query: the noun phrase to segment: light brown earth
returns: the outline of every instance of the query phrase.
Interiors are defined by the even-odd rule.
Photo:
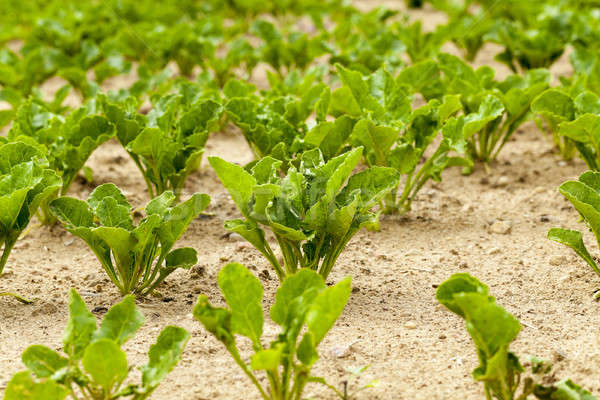
[[[341,256],[329,280],[334,282],[349,274],[354,277],[354,292],[344,313],[321,346],[322,357],[313,372],[324,375],[330,383],[340,388],[348,367],[371,365],[359,383],[379,379],[378,387],[359,393],[358,399],[483,399],[483,392],[470,376],[477,364],[475,351],[462,322],[435,302],[435,286],[456,272],[467,272],[487,283],[499,302],[522,321],[523,329],[512,349],[521,356],[532,355],[555,361],[557,377],[569,377],[600,395],[600,304],[592,299],[592,292],[600,287],[600,280],[568,249],[546,239],[547,229],[556,226],[584,229],[575,211],[555,188],[565,180],[574,178],[586,169],[581,161],[564,163],[532,122],[520,129],[488,173],[480,166],[473,175],[464,178],[457,169],[445,172],[443,182],[425,186],[408,216],[383,218],[380,232],[362,232],[356,235]],[[146,324],[126,346],[131,364],[138,366],[146,362],[147,349],[164,326],[171,324],[183,326],[193,335],[180,363],[151,398],[156,399],[254,399],[259,397],[221,345],[191,318],[192,307],[199,293],[207,294],[214,303],[223,304],[216,286],[216,274],[227,261],[240,261],[259,273],[270,268],[261,255],[247,244],[224,237],[223,221],[238,213],[207,163],[188,181],[187,192],[208,192],[214,200],[209,210],[215,216],[195,220],[179,245],[193,246],[199,251],[199,265],[191,271],[177,271],[160,290],[170,302],[154,298],[139,303],[146,317]],[[46,344],[58,350],[67,318],[68,289],[76,288],[99,318],[119,298],[89,248],[61,228],[34,227],[13,251],[0,287],[37,300],[33,305],[21,305],[6,297],[0,299],[0,393],[13,374],[22,368],[19,355],[31,344]],[[116,141],[102,146],[88,162],[95,172],[95,183],[116,182],[136,206],[148,201],[140,174]],[[233,130],[213,135],[208,144],[208,152],[243,164],[253,159],[242,136]],[[270,281],[265,279],[265,311],[271,305],[278,282],[272,273]],[[70,194],[85,198],[94,187],[77,181]],[[317,387],[309,386],[306,396],[327,399],[334,397]],[[485,48],[476,62],[493,64],[494,47]],[[511,227],[507,234],[491,233],[490,226],[498,220]],[[439,14],[428,11],[417,14],[430,24],[442,20]],[[554,72],[569,73],[566,57],[553,67]],[[592,236],[587,231],[584,237],[595,255],[598,251]],[[266,325],[266,336],[271,339],[277,332],[273,325]],[[508,72],[498,65],[499,75]]]

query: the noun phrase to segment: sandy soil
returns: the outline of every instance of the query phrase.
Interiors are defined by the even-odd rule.
[[[483,392],[470,376],[477,363],[475,351],[461,321],[435,302],[435,287],[455,272],[467,272],[487,283],[499,302],[522,321],[523,329],[512,349],[521,356],[534,355],[554,361],[558,377],[569,377],[600,395],[600,338],[597,328],[600,324],[599,304],[592,299],[592,292],[600,286],[599,280],[570,250],[546,239],[547,229],[556,226],[583,229],[574,210],[556,189],[561,182],[574,178],[586,169],[581,161],[564,163],[553,151],[549,140],[531,123],[523,127],[502,153],[488,175],[481,166],[473,175],[464,178],[457,169],[445,172],[443,183],[429,184],[419,195],[412,211],[404,217],[384,217],[380,232],[359,232],[342,254],[330,278],[332,282],[348,275],[354,276],[354,290],[346,310],[321,347],[322,357],[313,372],[324,375],[331,384],[340,387],[347,376],[345,368],[370,365],[359,384],[378,378],[379,386],[360,393],[357,399],[482,399]],[[189,180],[186,191],[209,193],[213,199],[209,211],[215,215],[195,220],[179,244],[197,248],[201,262],[190,271],[177,271],[160,290],[166,297],[147,299],[139,303],[147,320],[142,330],[125,347],[132,365],[139,366],[146,362],[147,349],[165,325],[182,325],[193,335],[179,365],[156,391],[153,399],[256,399],[257,394],[220,344],[203,330],[190,314],[198,294],[207,294],[216,304],[223,304],[215,282],[219,269],[228,261],[242,262],[259,274],[265,287],[265,311],[271,306],[278,283],[265,261],[259,253],[245,243],[227,238],[223,220],[237,216],[237,211],[206,162]],[[30,344],[45,344],[59,350],[67,316],[68,289],[76,288],[99,319],[120,297],[109,282],[92,252],[79,240],[60,228],[35,227],[18,243],[11,256],[0,286],[37,300],[33,305],[21,305],[8,298],[0,298],[0,393],[12,375],[23,367],[19,356]],[[139,206],[148,200],[140,174],[116,141],[101,146],[88,163],[96,173],[93,186],[76,181],[70,194],[85,198],[98,183],[114,182],[123,188],[130,201]],[[242,137],[233,130],[212,135],[206,151],[243,164],[253,159]],[[306,397],[334,398],[316,386],[309,386]],[[476,63],[491,63],[496,50],[488,47],[478,58]],[[505,234],[492,233],[490,226],[499,221],[511,229]],[[569,64],[564,58],[552,70],[568,73]],[[270,339],[278,333],[275,325],[266,325],[265,336]],[[591,234],[584,234],[594,254],[598,253]],[[425,14],[425,19],[439,20],[439,15]],[[251,354],[244,341],[244,356]]]

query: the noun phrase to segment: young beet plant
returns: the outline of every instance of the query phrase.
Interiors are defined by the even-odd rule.
[[[572,121],[565,121],[559,124],[559,135],[573,142],[581,158],[585,161],[589,168],[595,171],[600,171],[600,101],[597,95],[590,92],[583,92],[575,98],[574,105],[575,103],[578,116]]]
[[[535,99],[531,105],[531,110],[540,117],[535,121],[543,132],[545,123],[545,130],[551,134],[555,145],[565,160],[571,160],[577,148],[586,162],[592,168],[597,168],[597,145],[595,141],[596,120],[594,116],[600,113],[598,97],[590,92],[585,92],[578,93],[578,89],[574,88],[563,87],[546,90]]]
[[[42,202],[56,195],[61,185],[61,180],[54,171],[48,168],[48,163],[40,149],[22,142],[14,142],[10,143],[0,144],[0,246],[2,246],[2,254],[0,260],[0,275],[1,275],[10,254],[19,237],[26,227]],[[20,297],[14,296],[21,301],[26,301]],[[1,296],[9,293],[0,293]]]
[[[146,115],[139,113],[137,109],[139,105],[137,99],[130,98],[121,103],[113,103],[104,98],[101,101],[105,112],[110,121],[116,126],[116,136],[143,175],[149,195],[155,197],[168,190],[173,191],[178,199],[189,174],[198,169],[209,133],[217,128],[221,114],[221,105],[209,99],[199,99],[195,101],[180,94],[170,94],[161,97],[153,98],[154,108]]]
[[[14,375],[6,387],[4,400],[63,400],[68,397],[74,400],[100,400],[115,399],[127,397],[132,400],[143,400],[149,397],[168,373],[177,365],[190,336],[185,329],[174,326],[166,326],[159,335],[155,344],[150,347],[147,364],[141,367],[142,377],[141,384],[125,384],[130,371],[125,353],[121,348],[136,332],[144,323],[144,317],[136,307],[133,296],[128,296],[109,310],[98,329],[95,317],[87,308],[80,296],[72,289],[70,296],[70,316],[63,339],[63,349],[65,356],[50,348],[42,345],[33,345],[27,348],[21,358],[27,369]]]
[[[74,180],[95,149],[108,140],[114,135],[114,127],[106,117],[97,114],[96,105],[94,101],[85,106],[75,110],[65,117],[51,113],[47,108],[33,100],[28,100],[19,108],[15,122],[8,135],[9,140],[19,140],[37,143],[46,147],[50,165],[62,178],[62,184],[59,195],[66,195]],[[51,197],[40,203],[40,221],[46,225],[55,224],[56,220],[49,210],[48,205]]]
[[[471,126],[465,133],[471,157],[487,164],[496,159],[499,153],[517,129],[521,125],[531,117],[530,106],[535,97],[548,88],[551,75],[546,69],[534,69],[522,75],[512,75],[501,81],[494,80],[495,71],[491,68],[486,66],[475,69],[459,58],[448,54],[440,54],[438,66],[441,74],[439,82],[433,79],[429,85],[442,85],[446,94],[460,94],[467,121],[471,121]]]
[[[176,205],[175,195],[168,191],[150,201],[145,208],[146,217],[135,226],[131,216],[132,208],[120,190],[113,184],[103,184],[92,192],[87,202],[69,197],[62,197],[51,202],[51,209],[68,231],[84,240],[95,254],[111,280],[123,295],[130,293],[145,295],[153,291],[167,276],[178,268],[189,268],[197,262],[196,250],[189,248],[182,248],[171,250],[178,239],[184,234],[192,220],[198,216],[210,202],[209,196],[204,194],[195,194],[188,200]]]
[[[316,149],[305,152],[299,157],[299,167],[291,166],[283,179],[278,173],[282,162],[271,157],[266,157],[257,162],[249,172],[241,167],[216,157],[209,158],[210,163],[245,219],[226,221],[225,228],[241,235],[262,253],[274,267],[280,280],[302,268],[308,268],[317,271],[326,279],[340,254],[348,242],[361,227],[377,227],[378,215],[369,211],[384,195],[397,186],[399,178],[397,172],[392,168],[374,167],[350,176],[362,157],[362,148],[358,148],[331,159],[325,163],[320,150]],[[265,232],[259,225],[269,228],[278,242],[283,258],[283,266],[278,260],[265,237]]]
[[[472,167],[472,162],[458,155],[466,151],[465,132],[480,127],[480,118],[451,117],[461,110],[460,97],[455,95],[446,96],[441,100],[434,99],[424,106],[413,111],[405,85],[400,82],[405,76],[395,79],[383,69],[365,78],[357,71],[351,71],[338,66],[338,70],[344,86],[332,93],[330,109],[335,114],[343,113],[350,117],[358,119],[351,132],[349,142],[356,146],[364,146],[366,163],[370,166],[390,167],[403,177],[401,188],[397,187],[386,195],[383,201],[383,209],[385,213],[404,213],[410,210],[412,202],[419,191],[430,179],[440,181],[443,170],[452,166]],[[438,145],[430,155],[425,152],[435,145]],[[442,136],[441,140],[436,142],[438,136]]]
[[[438,287],[436,297],[440,303],[465,320],[467,330],[471,336],[476,347],[480,365],[473,372],[473,376],[476,381],[483,382],[487,400],[525,400],[532,395],[541,400],[596,400],[594,396],[569,380],[565,380],[549,386],[545,382],[554,381],[555,377],[551,372],[552,366],[536,357],[530,360],[531,374],[522,380],[521,376],[525,370],[518,357],[509,350],[510,343],[515,340],[521,329],[521,325],[517,319],[496,303],[495,298],[489,295],[487,286],[468,274],[454,275]]]
[[[600,172],[595,172],[589,171],[582,174],[577,181],[568,181],[559,186],[560,193],[568,199],[579,213],[600,244]],[[548,238],[572,248],[593,270],[600,277],[600,269],[594,258],[590,254],[586,248],[580,231],[557,228],[552,228],[548,233]],[[600,290],[595,293],[596,298],[600,298]]]
[[[264,319],[262,305],[263,289],[259,280],[250,273],[243,265],[232,263],[223,268],[218,274],[218,283],[229,308],[217,308],[210,305],[206,296],[200,296],[193,312],[195,318],[224,345],[235,361],[256,387],[264,400],[300,400],[307,384],[313,382],[329,386],[323,378],[310,375],[312,368],[319,357],[317,348],[343,311],[351,292],[351,279],[347,278],[332,286],[326,287],[323,277],[310,269],[302,269],[296,273],[287,277],[277,292],[275,302],[270,311],[270,318],[281,327],[281,331],[268,347],[263,346],[262,339]],[[236,341],[236,335],[245,336],[251,340],[254,353],[249,363],[245,362],[239,352]],[[268,388],[263,387],[256,375],[256,371],[264,371],[268,379]]]

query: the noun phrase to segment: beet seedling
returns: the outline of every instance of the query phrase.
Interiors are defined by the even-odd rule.
[[[143,400],[149,397],[168,373],[176,366],[190,337],[189,333],[184,329],[176,326],[168,326],[161,331],[155,344],[151,345],[148,355],[149,360],[147,364],[141,367],[142,379],[140,384],[125,384],[130,372],[125,352],[121,348],[128,340],[132,338],[144,322],[143,316],[136,306],[133,296],[127,296],[107,312],[99,328],[97,328],[95,316],[87,309],[86,305],[75,290],[70,290],[70,316],[63,339],[63,349],[65,356],[50,348],[42,345],[33,345],[27,348],[21,358],[27,369],[14,375],[6,387],[4,400],[63,400],[68,397],[74,400],[98,400],[117,399],[126,397],[132,400]]]
[[[362,156],[362,148],[358,148],[324,162],[320,149],[314,149],[303,153],[299,158],[299,167],[291,166],[284,177],[280,177],[279,168],[282,162],[271,157],[266,157],[257,162],[250,171],[216,157],[210,157],[209,161],[245,219],[226,220],[225,226],[228,230],[238,233],[260,251],[272,265],[281,281],[301,268],[308,268],[318,271],[324,278],[328,276],[343,249],[358,230],[364,227],[377,227],[379,216],[369,210],[398,184],[399,176],[393,168],[373,167],[352,175]],[[265,237],[265,232],[259,225],[269,228],[275,236],[283,256],[283,266],[278,260]]]
[[[96,105],[94,101],[73,111],[66,117],[52,113],[42,104],[30,99],[19,108],[15,122],[8,135],[9,141],[19,140],[37,143],[46,147],[45,151],[51,168],[62,178],[61,192],[54,195],[66,195],[74,180],[93,152],[102,144],[114,136],[114,127],[106,117],[97,114]],[[49,203],[53,198],[48,198],[40,204],[39,220],[45,225],[51,225],[56,223],[56,219],[49,210]]]
[[[55,172],[51,170],[42,150],[37,146],[27,144],[22,141],[0,144],[0,244],[3,248],[2,255],[0,259],[0,275],[1,275],[10,254],[20,235],[25,229],[41,203],[56,195],[61,186],[61,180]]]
[[[145,208],[146,217],[135,226],[131,217],[132,208],[120,190],[113,184],[102,184],[91,193],[87,202],[69,197],[62,197],[51,202],[51,209],[68,231],[84,240],[97,257],[111,280],[123,295],[131,293],[145,295],[150,293],[171,273],[179,268],[189,268],[197,263],[196,251],[191,248],[182,248],[171,250],[174,245],[185,232],[192,221],[209,205],[210,197],[204,194],[195,194],[186,201],[176,205],[175,195],[168,191],[150,201]]]
[[[553,377],[550,373],[551,367],[534,357],[530,362],[531,376],[523,377],[525,370],[517,355],[509,350],[510,343],[515,340],[521,329],[521,323],[496,302],[495,298],[489,295],[487,286],[467,273],[457,273],[437,287],[436,298],[441,304],[465,320],[466,328],[476,347],[480,365],[472,373],[474,379],[483,383],[487,400],[525,400],[532,395],[541,400],[596,400],[588,391],[568,380],[564,380],[557,383],[548,385],[544,376]]]
[[[594,234],[599,245],[600,243],[600,172],[589,171],[582,174],[577,181],[568,181],[560,185],[559,192],[569,200],[582,217],[588,227]],[[548,238],[572,248],[593,270],[600,277],[600,269],[594,258],[590,255],[583,241],[582,233],[578,231],[559,228],[551,228],[548,233]],[[600,297],[600,291],[595,294],[596,298]]]
[[[193,312],[195,318],[222,343],[238,365],[258,390],[263,400],[300,400],[307,384],[312,382],[327,385],[323,378],[311,375],[312,366],[319,360],[318,346],[332,327],[344,309],[351,292],[351,278],[346,278],[335,285],[327,287],[322,276],[309,269],[302,269],[292,275],[288,276],[277,291],[275,302],[270,311],[271,319],[281,327],[281,331],[271,343],[265,347],[262,342],[263,327],[264,319],[262,305],[263,289],[259,280],[241,264],[232,263],[224,267],[218,274],[218,283],[227,304],[228,308],[213,307],[206,296],[200,296]],[[245,336],[251,340],[254,353],[249,363],[245,362],[239,352],[236,341],[236,335]],[[264,371],[268,379],[266,388],[257,379],[257,371]]]

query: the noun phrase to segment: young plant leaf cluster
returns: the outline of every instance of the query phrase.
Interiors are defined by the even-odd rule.
[[[559,192],[569,201],[578,212],[583,219],[588,228],[594,235],[600,247],[600,172],[588,171],[581,175],[577,181],[568,181],[559,186]],[[588,251],[583,241],[583,237],[580,231],[558,228],[552,228],[548,233],[548,238],[571,248],[589,265],[596,274],[600,277],[600,268],[594,258]]]
[[[531,70],[522,75],[511,75],[501,81],[494,80],[495,70],[486,66],[475,69],[456,56],[443,53],[438,55],[438,63],[429,60],[408,68],[405,74],[405,81],[411,85],[414,91],[419,92],[427,99],[440,99],[444,96],[458,95],[464,112],[466,125],[464,132],[468,145],[468,153],[473,160],[481,161],[487,164],[494,160],[519,127],[531,117],[530,107],[535,98],[549,87],[550,73],[544,69]],[[414,80],[415,75],[424,68],[426,72],[420,79]]]
[[[399,176],[393,168],[373,167],[352,175],[362,156],[362,148],[359,147],[325,162],[319,148],[305,152],[298,158],[299,166],[291,166],[282,178],[278,172],[282,162],[269,156],[261,159],[248,170],[217,157],[210,157],[209,161],[244,218],[225,222],[226,229],[239,234],[260,251],[272,265],[281,281],[287,276],[293,274],[303,267],[317,271],[326,279],[343,249],[358,230],[364,227],[376,228],[378,224],[378,216],[370,209],[397,185]],[[262,226],[269,229],[276,239],[283,257],[283,264],[278,260],[267,239]]]
[[[200,98],[194,101],[194,97],[186,96],[182,94],[168,94],[154,98],[154,108],[146,115],[137,112],[137,100],[130,98],[122,103],[114,103],[104,99],[103,107],[107,117],[116,126],[116,137],[128,153],[142,174],[150,197],[156,197],[169,190],[174,192],[178,199],[189,175],[199,167],[209,133],[218,127],[221,111],[221,105],[210,99]]]
[[[150,293],[170,274],[179,268],[189,268],[197,263],[196,250],[187,247],[171,250],[175,244],[185,232],[191,222],[206,208],[210,201],[209,195],[195,194],[189,199],[177,205],[174,193],[168,191],[150,201],[145,208],[146,216],[136,226],[131,216],[132,208],[120,190],[113,184],[103,184],[95,189],[90,195],[87,202],[70,197],[63,197],[53,200],[50,206],[52,211],[68,231],[84,240],[97,257],[108,276],[123,295],[131,293],[145,295]]]
[[[322,276],[309,269],[302,269],[295,273],[288,275],[277,292],[275,302],[270,310],[270,317],[280,328],[280,332],[268,346],[263,345],[263,331],[264,319],[262,305],[263,289],[259,280],[241,264],[227,264],[218,274],[218,283],[228,307],[222,308],[212,306],[205,295],[200,296],[193,312],[194,317],[218,340],[223,344],[234,360],[257,389],[264,400],[300,400],[308,383],[318,383],[328,386],[323,378],[311,375],[312,368],[319,358],[318,347],[343,311],[351,292],[351,279],[347,278],[332,286],[327,287]],[[243,336],[251,340],[253,353],[248,363],[244,361],[237,344],[236,335]],[[258,377],[259,372],[267,376],[267,385],[262,385]]]
[[[61,186],[61,178],[50,168],[44,152],[38,147],[19,141],[4,143],[0,142],[0,247],[2,247],[2,254],[0,258],[0,275],[1,275],[11,252],[19,237],[26,228],[41,204],[56,195]]]
[[[416,195],[429,179],[440,180],[442,171],[449,166],[471,167],[472,163],[460,155],[466,152],[466,142],[464,138],[464,117],[454,117],[462,108],[458,96],[447,96],[440,100],[434,99],[422,107],[412,110],[410,90],[404,81],[409,80],[410,72],[394,78],[384,70],[379,70],[365,78],[358,72],[338,66],[339,74],[344,85],[332,93],[330,108],[334,114],[341,113],[356,120],[348,140],[353,146],[364,146],[366,165],[393,168],[400,175],[404,177],[402,183],[384,198],[383,207],[385,213],[406,212],[410,210],[412,202]],[[426,156],[425,151],[437,144],[432,154]],[[439,136],[443,136],[440,142],[434,143]]]
[[[148,354],[148,363],[141,367],[141,383],[135,384],[129,382],[130,367],[122,347],[126,342],[130,340],[144,323],[144,318],[137,307],[133,296],[127,296],[119,303],[110,308],[98,328],[95,316],[87,308],[85,303],[75,290],[71,290],[69,307],[70,315],[63,338],[63,354],[43,345],[33,345],[27,348],[22,356],[22,361],[28,369],[14,375],[6,387],[4,400],[64,400],[68,398],[75,400],[101,400],[127,398],[133,400],[148,399],[164,378],[177,364],[190,337],[189,333],[184,329],[176,326],[167,326],[162,330],[154,344],[150,346]]]
[[[48,156],[51,168],[55,170],[62,179],[62,185],[58,195],[66,195],[74,180],[82,169],[94,150],[114,136],[114,127],[107,118],[99,113],[96,102],[91,100],[87,105],[74,110],[66,117],[53,113],[42,104],[30,98],[18,110],[16,119],[8,135],[8,141],[24,141],[34,144],[39,144],[43,150]],[[48,225],[57,222],[49,212],[48,205],[50,198],[41,203],[41,211],[40,218],[42,223]]]
[[[472,373],[474,379],[483,383],[486,399],[509,400],[525,400],[532,395],[541,400],[561,399],[568,400],[595,400],[591,393],[569,380],[565,380],[549,385],[543,377],[550,376],[551,366],[535,357],[530,362],[531,376],[525,376],[526,372],[517,355],[509,350],[510,344],[514,341],[521,330],[520,322],[496,302],[495,298],[489,295],[487,286],[468,274],[460,273],[454,275],[438,287],[436,297],[441,304],[465,320],[466,328],[474,343],[480,364]]]

